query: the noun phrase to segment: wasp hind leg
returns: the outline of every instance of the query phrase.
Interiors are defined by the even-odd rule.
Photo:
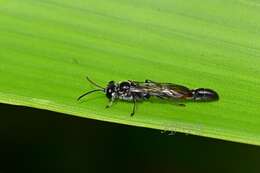
[[[136,99],[134,97],[133,102],[134,103],[131,115],[132,117],[135,113],[136,107]]]
[[[178,106],[184,107],[187,106],[183,103],[172,103]],[[159,95],[155,96],[163,100],[167,100],[167,98]]]

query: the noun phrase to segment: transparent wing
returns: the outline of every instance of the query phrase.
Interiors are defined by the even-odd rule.
[[[192,97],[192,93],[191,92],[187,87],[170,83],[165,83],[147,82],[133,82],[133,84],[130,89],[131,92],[142,93],[146,93],[152,96],[156,96],[160,98],[167,99],[185,99],[189,97]]]

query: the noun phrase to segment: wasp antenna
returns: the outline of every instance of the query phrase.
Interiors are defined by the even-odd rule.
[[[95,92],[100,91],[104,92],[104,90],[98,89],[94,90],[93,90],[83,94],[77,98],[77,102],[78,101],[85,96],[91,93]]]
[[[95,86],[99,87],[97,88],[102,88],[104,91],[105,89],[106,88],[102,87],[94,82],[87,76],[86,78],[89,82]]]

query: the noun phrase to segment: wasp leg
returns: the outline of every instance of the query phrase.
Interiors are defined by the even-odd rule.
[[[155,96],[161,99],[166,100],[166,98],[162,96],[159,95]]]
[[[115,99],[113,98],[110,99],[108,105],[104,108],[110,108],[112,106]]]
[[[132,117],[135,113],[136,107],[136,99],[134,97],[133,102],[134,104],[133,109],[131,115]]]
[[[158,95],[155,97],[157,97],[163,100],[167,100],[168,99],[162,96]],[[186,105],[182,103],[173,103],[179,106],[185,107]]]

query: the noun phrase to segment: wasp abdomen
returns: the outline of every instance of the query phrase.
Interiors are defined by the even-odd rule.
[[[197,101],[215,101],[219,99],[219,98],[218,94],[214,91],[210,89],[202,88],[197,88],[199,89],[192,90],[193,99]]]

